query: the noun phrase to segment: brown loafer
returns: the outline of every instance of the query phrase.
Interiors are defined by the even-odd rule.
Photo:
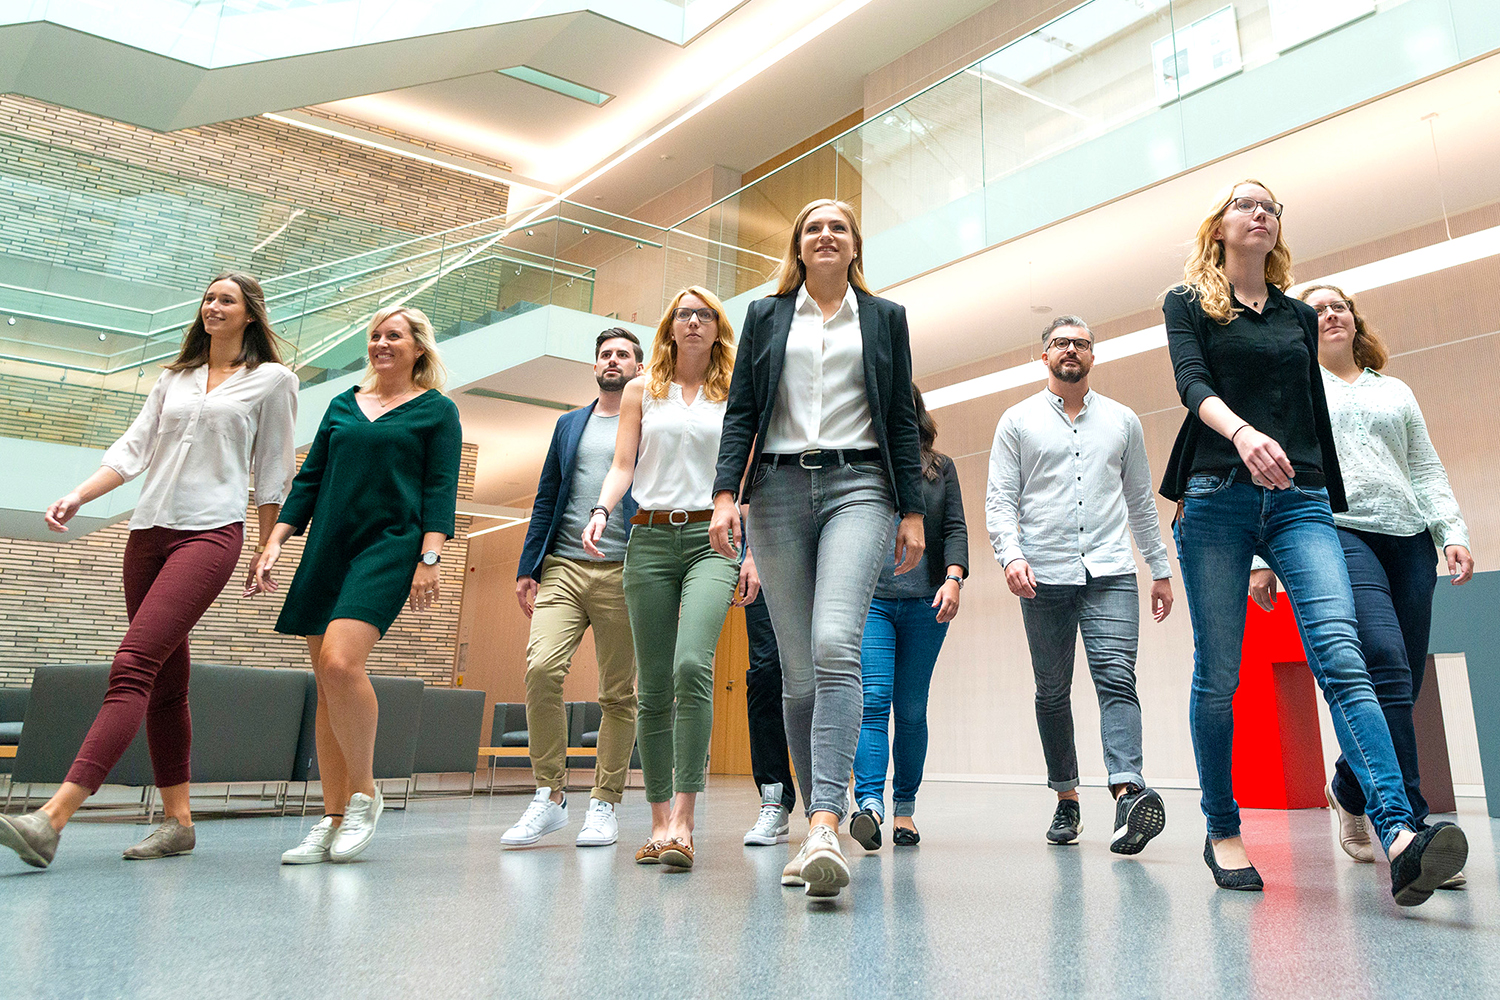
[[[659,863],[670,866],[687,869],[692,868],[694,861],[694,851],[691,845],[678,838],[673,838],[662,846],[659,855]]]
[[[655,840],[650,840],[636,852],[635,858],[636,864],[648,865],[659,864],[661,853],[665,845]]]

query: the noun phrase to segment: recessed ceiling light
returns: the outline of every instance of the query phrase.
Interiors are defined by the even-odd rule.
[[[614,96],[524,65],[496,70],[500,74],[513,78],[595,106],[602,106],[612,100]]]
[[[1048,305],[1034,305],[1030,307],[1030,311],[1035,314],[1044,315],[1051,313],[1053,308]]]

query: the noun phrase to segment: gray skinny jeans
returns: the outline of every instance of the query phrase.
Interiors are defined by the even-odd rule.
[[[1145,788],[1142,772],[1142,722],[1135,681],[1139,623],[1139,599],[1135,575],[1090,577],[1084,585],[1036,584],[1036,597],[1020,599],[1036,684],[1035,709],[1051,789],[1066,791],[1077,786],[1079,775],[1070,698],[1077,636],[1082,631],[1087,661],[1099,701],[1103,754],[1111,785],[1133,784]]]
[[[888,547],[893,544],[894,501],[883,467],[857,463],[810,471],[796,466],[763,467],[758,473],[749,510],[748,539],[767,597],[767,604],[782,659],[784,720],[788,745],[807,812],[830,811],[842,821],[847,812],[848,786],[863,713],[860,649],[865,621]]]

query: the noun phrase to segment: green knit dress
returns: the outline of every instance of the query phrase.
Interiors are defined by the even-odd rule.
[[[346,618],[369,622],[384,634],[407,601],[426,531],[453,536],[462,436],[457,406],[439,391],[429,390],[371,420],[360,410],[355,386],[331,400],[314,441],[281,510],[279,522],[293,525],[299,535],[312,523],[302,559],[289,588],[275,630],[292,635],[322,635],[333,619]]]

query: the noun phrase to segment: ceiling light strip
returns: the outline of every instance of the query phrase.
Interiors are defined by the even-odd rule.
[[[1500,226],[1490,228],[1291,286],[1290,294],[1315,283],[1336,285],[1349,294],[1356,294],[1487,258],[1500,255]],[[1036,360],[996,372],[944,386],[924,393],[925,408],[933,410],[1047,379],[1047,369],[1042,361]],[[1095,352],[1095,365],[1161,348],[1167,345],[1165,325],[1159,325],[1100,342]]]
[[[529,522],[532,518],[528,517],[510,520],[502,524],[487,527],[478,531],[471,531],[465,536],[466,540],[471,540],[489,533],[513,527]]]

